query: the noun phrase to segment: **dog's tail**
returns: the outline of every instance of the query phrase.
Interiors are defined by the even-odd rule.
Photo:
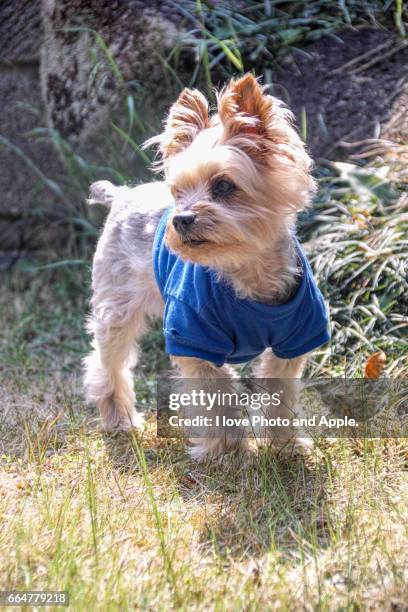
[[[102,180],[93,183],[90,187],[89,197],[86,202],[90,205],[98,204],[102,204],[109,208],[110,208],[113,202],[115,194],[117,187],[110,182],[106,180]]]

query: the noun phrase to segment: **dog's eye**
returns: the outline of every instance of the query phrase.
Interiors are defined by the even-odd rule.
[[[222,179],[217,181],[213,184],[211,189],[213,197],[217,198],[218,197],[225,197],[231,194],[235,190],[235,186],[232,182]]]

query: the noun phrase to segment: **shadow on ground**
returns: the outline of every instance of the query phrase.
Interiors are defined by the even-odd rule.
[[[289,453],[278,453],[272,449],[262,448],[249,455],[226,455],[221,463],[211,462],[201,465],[191,461],[181,441],[157,438],[152,432],[140,438],[129,439],[127,435],[104,436],[105,446],[117,470],[133,473],[142,470],[135,445],[143,447],[149,479],[155,486],[155,473],[161,480],[163,469],[170,472],[172,480],[176,480],[176,491],[186,506],[194,507],[195,511],[203,514],[200,539],[204,548],[215,549],[218,555],[239,558],[246,556],[260,556],[272,549],[278,549],[285,555],[290,555],[291,550],[299,550],[299,540],[309,542],[311,546],[325,547],[327,542],[325,514],[327,475],[326,465],[321,455],[313,453],[305,457]]]

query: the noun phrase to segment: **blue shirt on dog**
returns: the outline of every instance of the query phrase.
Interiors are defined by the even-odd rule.
[[[153,263],[156,279],[165,304],[163,326],[167,354],[175,356],[195,357],[212,362],[218,366],[228,363],[239,363],[246,362],[256,357],[269,347],[280,358],[294,358],[315,349],[329,340],[328,317],[322,296],[314,280],[312,271],[300,245],[296,240],[299,259],[303,270],[302,278],[295,295],[286,303],[281,305],[270,305],[247,299],[238,299],[230,285],[217,279],[215,272],[209,268],[183,260],[166,246],[164,237],[170,208],[162,217],[156,232],[153,248]]]

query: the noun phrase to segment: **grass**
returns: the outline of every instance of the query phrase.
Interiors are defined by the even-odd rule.
[[[334,163],[320,171],[320,191],[312,210],[304,215],[300,225],[303,238],[309,241],[309,253],[319,285],[330,305],[332,328],[332,352],[324,354],[313,372],[322,374],[326,371],[330,376],[337,367],[346,376],[362,376],[365,361],[370,353],[381,350],[388,355],[388,373],[393,376],[407,376],[408,320],[406,314],[408,310],[407,294],[408,209],[405,172],[397,157],[390,162],[385,157],[377,158],[364,166],[347,163]]]
[[[379,442],[368,446],[357,456],[345,441],[323,449],[320,462],[295,459],[282,460],[266,453],[245,464],[233,461],[220,467],[199,468],[190,463],[181,447],[155,439],[152,424],[141,441],[108,440],[84,424],[64,417],[37,431],[31,422],[28,434],[19,423],[13,430],[19,444],[5,445],[2,462],[0,514],[2,518],[0,540],[3,551],[14,550],[5,556],[0,572],[0,588],[39,589],[69,589],[72,609],[233,609],[385,609],[402,610],[407,597],[406,578],[408,563],[404,542],[407,536],[407,482],[406,459],[400,449]]]
[[[83,158],[54,132],[38,128],[35,137],[51,139],[65,161],[66,176],[58,185],[26,158],[27,167],[56,198],[56,209],[44,212],[39,200],[32,210],[45,223],[63,225],[67,239],[64,249],[50,247],[30,261],[22,259],[12,271],[2,274],[0,350],[0,589],[69,589],[72,610],[180,609],[185,610],[405,610],[408,599],[408,444],[407,440],[319,441],[316,452],[309,457],[281,456],[265,449],[248,458],[229,457],[220,465],[198,466],[190,461],[183,444],[156,437],[154,410],[156,372],[168,367],[159,323],[144,337],[142,356],[136,372],[137,403],[148,416],[147,430],[140,437],[106,436],[98,431],[96,410],[83,406],[79,361],[89,348],[83,324],[88,309],[90,261],[102,216],[84,206],[88,187],[93,180],[107,178],[120,184],[130,181],[129,166],[138,159],[141,176],[148,176],[140,145],[145,127],[138,116],[136,98],[130,92],[124,99],[125,128],[112,121],[111,150],[103,165]],[[387,375],[403,377],[407,375],[407,214],[405,150],[384,152],[351,164],[331,164],[317,170],[321,190],[313,208],[302,216],[299,226],[324,294],[331,304],[333,342],[313,356],[309,373],[330,376],[359,376],[370,353],[381,349],[387,353]],[[190,81],[210,83],[253,65],[268,80],[277,61],[292,47],[325,35],[333,35],[346,24],[393,23],[403,35],[405,6],[403,2],[295,2],[253,2],[239,15],[217,8],[210,12],[207,3],[191,2],[184,18],[189,33],[164,63],[178,78],[177,61],[185,46],[196,52],[196,68]],[[95,44],[106,55],[103,41],[96,37]],[[113,72],[117,69],[112,56],[106,58]],[[2,139],[0,145],[14,147]]]
[[[265,451],[248,460],[229,458],[220,466],[199,467],[190,461],[180,443],[156,438],[153,418],[142,438],[106,437],[95,429],[94,414],[83,410],[78,379],[56,371],[53,353],[37,356],[26,334],[23,351],[31,353],[14,377],[4,376],[0,438],[1,472],[0,589],[69,589],[72,609],[215,609],[311,609],[332,610],[383,609],[402,610],[407,594],[408,446],[399,441],[369,441],[358,447],[346,441],[321,443],[318,455],[306,458],[280,457]],[[28,293],[25,310],[31,309],[32,290]],[[6,301],[15,299],[11,290]]]
[[[82,324],[87,308],[87,268],[62,266],[32,270],[20,269],[6,275],[1,295],[0,370],[1,405],[0,420],[0,551],[0,589],[69,589],[72,609],[120,610],[125,609],[241,609],[403,610],[407,599],[408,449],[407,440],[321,441],[315,454],[307,458],[280,456],[265,450],[249,458],[227,457],[222,465],[199,466],[190,461],[182,443],[156,437],[154,412],[154,373],[169,366],[163,354],[160,330],[155,327],[144,340],[144,353],[135,378],[139,408],[148,413],[148,426],[141,438],[104,435],[98,431],[95,411],[84,407],[79,373],[80,359],[89,345]],[[313,234],[315,220],[309,219],[304,231]]]

